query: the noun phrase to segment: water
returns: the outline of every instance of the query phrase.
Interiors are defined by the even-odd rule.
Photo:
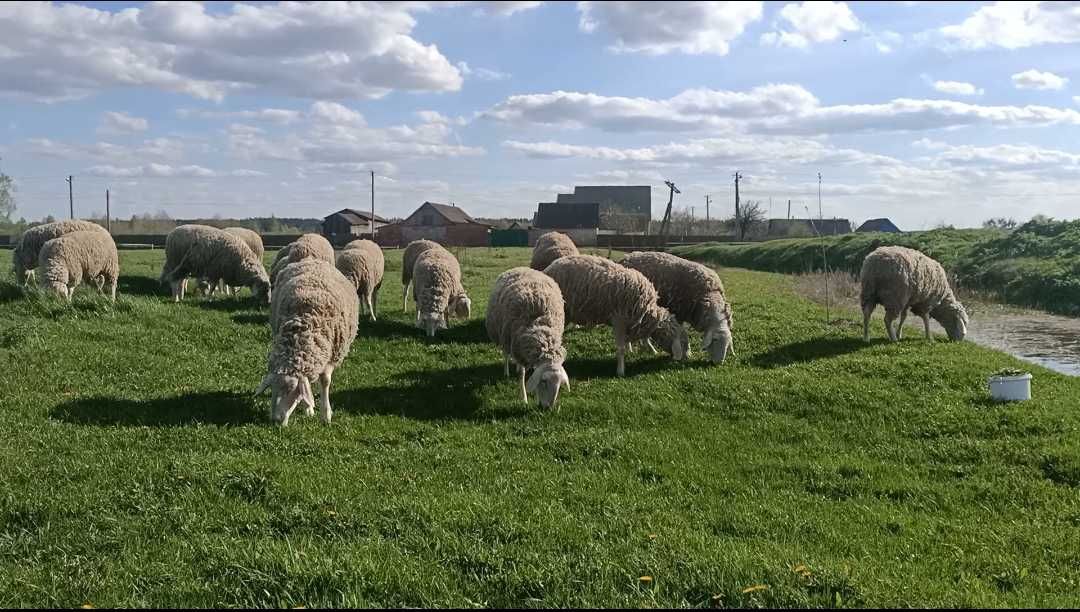
[[[1008,353],[1022,359],[1068,375],[1080,376],[1080,319],[1053,315],[1040,312],[979,303],[973,310],[967,338],[975,343]]]

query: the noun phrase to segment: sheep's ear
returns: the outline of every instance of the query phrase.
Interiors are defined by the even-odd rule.
[[[564,369],[560,369],[560,378],[563,384],[565,384],[567,391],[570,391],[570,383],[568,375]]]
[[[705,332],[703,339],[703,346],[708,347],[712,343],[714,335],[714,330],[710,329]]]
[[[271,374],[265,375],[260,384],[253,394],[255,396],[259,396],[269,388],[272,382],[273,378]]]
[[[526,390],[531,393],[536,391],[543,376],[543,375],[547,370],[547,366],[545,365],[535,369],[533,373],[529,378],[526,385]]]
[[[300,399],[304,401],[309,407],[313,408],[316,407],[310,382],[305,376],[300,376]]]

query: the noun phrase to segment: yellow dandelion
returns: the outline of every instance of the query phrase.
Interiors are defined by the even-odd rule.
[[[761,591],[768,589],[767,585],[758,584],[760,585],[753,585],[746,588],[741,591],[744,595],[745,594]]]
[[[653,581],[653,577],[651,576],[646,575],[641,577],[640,576],[639,581],[644,584],[651,584]]]

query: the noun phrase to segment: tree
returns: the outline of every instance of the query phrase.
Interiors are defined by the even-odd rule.
[[[0,173],[0,222],[6,223],[10,221],[16,209],[15,200],[15,189],[14,180],[6,174]]]
[[[983,227],[986,228],[1008,230],[1012,230],[1016,228],[1018,224],[1016,220],[1011,218],[998,217],[1000,218],[992,218],[983,222]]]
[[[766,216],[760,201],[755,201],[749,200],[741,204],[739,216],[733,219],[732,221],[740,240],[744,240],[747,234],[753,234],[756,229],[763,224]]]

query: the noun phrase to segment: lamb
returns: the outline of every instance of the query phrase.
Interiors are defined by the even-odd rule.
[[[557,258],[569,255],[578,255],[578,249],[570,237],[562,233],[553,231],[543,234],[538,238],[533,250],[530,266],[533,270],[543,271]]]
[[[174,301],[178,302],[183,299],[187,277],[209,278],[213,283],[222,278],[228,286],[249,286],[257,300],[270,302],[270,287],[269,278],[261,261],[238,237],[219,229],[204,225],[188,224],[173,229],[166,238],[166,259],[160,278],[161,283],[168,282],[171,286]]]
[[[687,332],[678,322],[672,313],[659,305],[656,290],[646,277],[639,272],[617,264],[601,257],[586,255],[573,255],[559,258],[544,270],[560,287],[565,303],[565,316],[567,321],[583,325],[610,324],[613,328],[617,354],[617,376],[625,376],[625,354],[627,343],[650,338],[660,342],[676,361],[685,359],[688,342]]]
[[[554,406],[561,386],[565,384],[569,391],[569,379],[563,367],[566,352],[562,345],[564,322],[563,297],[557,283],[543,273],[526,267],[516,267],[502,273],[496,280],[489,299],[485,322],[489,338],[499,346],[503,353],[505,374],[509,377],[509,364],[512,359],[519,368],[523,401],[528,402],[528,391],[536,392],[540,406],[547,408]],[[534,370],[527,383],[525,378],[527,369]]]
[[[452,253],[440,247],[429,249],[420,255],[414,266],[413,279],[414,300],[417,305],[416,326],[426,330],[429,337],[433,337],[437,329],[446,329],[447,319],[451,314],[463,318],[470,317],[471,303],[461,283],[460,265]]]
[[[318,378],[322,388],[320,406],[322,423],[330,424],[332,417],[330,398],[331,379],[333,372],[345,359],[356,336],[359,312],[359,299],[351,282],[332,265],[319,258],[308,258],[289,264],[280,272],[273,296],[270,320],[273,338],[268,357],[267,373],[256,390],[255,396],[271,388],[271,421],[286,427],[292,412],[301,401],[306,403],[306,416],[313,416],[315,403],[310,382]]]
[[[366,305],[372,321],[376,321],[376,311],[379,291],[381,287],[385,265],[383,251],[375,242],[368,240],[357,240],[349,243],[337,257],[336,266],[353,284],[358,294],[361,298],[361,303]]]
[[[75,231],[97,231],[108,234],[107,230],[98,224],[87,221],[77,220],[64,220],[31,227],[22,233],[16,241],[13,253],[13,267],[17,283],[27,284],[34,279],[34,269],[38,264],[40,250],[47,241]]]
[[[81,282],[93,282],[103,294],[104,286],[108,285],[110,299],[115,300],[119,268],[117,248],[111,236],[106,231],[82,230],[68,233],[48,241],[40,249],[37,263],[41,270],[40,286],[46,290],[53,291],[71,301],[74,290]]]
[[[937,261],[916,250],[895,246],[879,247],[865,258],[860,273],[860,301],[864,317],[864,341],[869,341],[869,320],[878,303],[885,307],[885,323],[890,340],[895,341],[902,339],[902,331],[908,310],[922,318],[927,339],[931,339],[929,318],[933,317],[944,327],[951,341],[964,340],[969,320],[967,312],[951,290],[945,270]],[[893,323],[899,315],[899,323],[894,330]]]
[[[729,352],[734,353],[732,338],[732,310],[726,299],[723,284],[715,271],[703,265],[664,252],[635,252],[624,257],[620,263],[624,266],[641,272],[653,285],[657,292],[659,305],[670,310],[680,323],[687,323],[703,334],[703,345],[714,363],[722,363]]]
[[[403,312],[407,312],[407,298],[413,277],[414,266],[419,256],[428,250],[434,248],[444,248],[439,244],[432,241],[422,239],[410,242],[406,247],[404,251],[402,260],[401,281],[403,289]]]
[[[317,258],[333,265],[335,264],[335,253],[333,247],[326,238],[318,234],[308,233],[303,235],[278,252],[275,260],[271,267],[270,276],[272,283],[276,284],[276,278],[278,274],[286,265],[300,261],[307,258]]]

